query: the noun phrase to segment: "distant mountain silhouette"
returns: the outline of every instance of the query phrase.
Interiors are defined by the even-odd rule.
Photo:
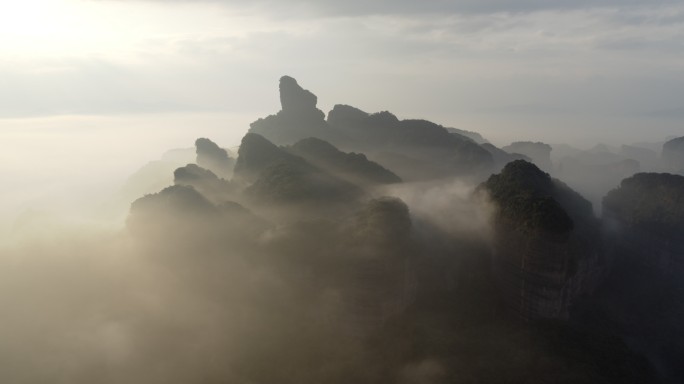
[[[218,176],[222,178],[229,178],[232,174],[233,167],[235,162],[234,159],[230,158],[226,150],[221,148],[211,140],[206,138],[200,138],[195,141],[197,160],[197,164],[202,167],[210,170]]]
[[[476,132],[459,129],[457,128],[448,127],[445,129],[451,133],[452,133],[469,138],[478,144],[482,144],[489,143],[482,135]]]
[[[174,171],[174,184],[179,185],[191,186],[203,195],[215,203],[219,203],[225,200],[229,200],[232,195],[236,192],[236,186],[227,180],[221,179],[211,171],[203,168],[195,164],[189,164]]]
[[[518,153],[529,157],[535,164],[546,172],[550,172],[553,168],[550,155],[552,150],[551,146],[547,144],[539,142],[519,141],[520,142],[515,142],[507,146],[500,148],[509,153]]]
[[[663,159],[666,163],[670,170],[677,173],[684,174],[684,137],[680,137],[667,141],[663,146],[662,155]]]
[[[532,162],[532,159],[525,155],[520,154],[516,153],[509,153],[497,147],[490,143],[484,143],[480,145],[492,155],[492,157],[497,169],[498,170],[510,162],[516,160],[524,160]]]
[[[336,105],[329,113],[326,121],[322,112],[316,108],[317,97],[310,92],[301,88],[294,79],[285,75],[280,81],[281,111],[276,114],[252,123],[250,132],[260,134],[269,140],[280,145],[293,144],[298,141],[312,137],[324,140],[345,151],[360,152],[389,169],[402,168],[401,177],[407,179],[423,179],[437,177],[444,177],[485,172],[493,166],[492,156],[472,139],[426,120],[400,120],[389,112],[370,114],[353,107],[344,105]],[[405,167],[410,163],[413,167]]]
[[[166,188],[158,193],[147,195],[135,201],[131,206],[130,213],[127,220],[127,226],[133,235],[142,238],[146,241],[163,247],[173,238],[176,245],[180,243],[189,248],[201,247],[203,242],[215,247],[216,242],[230,244],[233,248],[248,242],[254,242],[259,233],[269,227],[269,223],[253,214],[241,205],[234,202],[228,201],[218,204],[214,204],[191,186],[185,185],[175,185]]]

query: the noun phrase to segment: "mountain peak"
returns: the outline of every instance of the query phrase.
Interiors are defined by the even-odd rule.
[[[295,111],[312,109],[316,109],[317,100],[317,96],[311,92],[302,88],[295,79],[289,76],[281,76],[279,85],[281,106],[283,111],[291,110]]]

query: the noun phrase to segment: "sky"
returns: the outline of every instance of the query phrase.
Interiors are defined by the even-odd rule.
[[[501,0],[422,1],[390,0],[363,1],[187,0],[0,0],[0,144],[0,173],[6,181],[0,214],[31,204],[33,193],[55,190],[67,196],[89,184],[100,189],[111,186],[87,175],[116,175],[119,182],[148,161],[159,159],[168,148],[191,147],[196,137],[210,137],[225,148],[237,145],[251,122],[279,110],[278,80],[283,74],[295,77],[303,87],[318,95],[319,107],[327,113],[335,104],[349,104],[370,112],[389,110],[401,118],[420,118],[479,133],[501,147],[517,140],[564,142],[587,148],[598,142],[613,144],[659,141],[684,134],[684,5],[680,1],[612,0],[507,1]]]
[[[390,110],[402,118],[425,118],[442,124],[477,131],[503,146],[511,141],[532,139],[578,143],[659,140],[682,131],[684,112],[684,5],[679,1],[613,0],[589,1],[492,0],[436,1],[243,1],[33,0],[0,2],[0,120],[47,118],[57,116],[134,116],[170,114],[231,114],[244,119],[230,139],[238,141],[250,121],[278,110],[277,79],[287,73],[319,96],[319,106],[326,112],[336,103],[346,103],[368,111]]]

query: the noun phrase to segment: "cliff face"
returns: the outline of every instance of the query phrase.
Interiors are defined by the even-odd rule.
[[[588,239],[580,239],[573,235],[566,237],[558,237],[548,233],[541,233],[533,235],[519,227],[519,223],[509,222],[500,222],[495,225],[494,260],[493,267],[497,285],[506,304],[524,320],[568,318],[569,308],[580,295],[592,292],[598,283],[601,275],[600,256],[600,249],[592,245]]]
[[[680,363],[684,357],[684,330],[680,327],[684,319],[684,176],[664,173],[639,173],[622,181],[619,187],[609,192],[603,200],[603,208],[606,237],[608,241],[611,271],[603,295],[605,306],[619,328],[631,336],[636,349],[648,356],[673,382],[681,382],[684,378]]]
[[[356,333],[365,333],[376,329],[392,317],[401,313],[414,301],[416,288],[414,272],[412,266],[414,262],[414,252],[411,238],[412,224],[408,208],[404,202],[398,199],[386,197],[372,200],[368,203],[343,225],[345,257],[339,269],[342,277],[341,281],[345,288],[343,298],[344,305],[352,316],[351,321],[352,331]]]
[[[493,259],[494,276],[504,302],[524,320],[568,318],[570,307],[581,294],[593,291],[601,273],[600,234],[598,224],[592,213],[590,204],[576,193],[560,182],[551,178],[532,164],[523,160],[517,160],[508,164],[500,174],[491,176],[479,189],[485,191],[496,207],[493,223],[494,246]]]

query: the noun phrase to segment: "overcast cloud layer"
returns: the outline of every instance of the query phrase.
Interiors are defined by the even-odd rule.
[[[429,1],[293,1],[193,1],[29,0],[46,6],[24,11],[23,17],[39,15],[44,34],[0,29],[0,36],[6,43],[0,49],[0,117],[29,117],[71,114],[212,113],[252,114],[255,119],[278,109],[277,78],[289,73],[319,96],[320,107],[326,111],[337,103],[349,103],[369,111],[390,110],[403,117],[422,117],[448,125],[479,131],[504,144],[509,140],[536,138],[548,141],[608,140],[660,140],[679,131],[684,113],[684,7],[677,2],[613,1]]]
[[[432,0],[428,1],[396,0],[378,0],[372,1],[354,0],[346,1],[324,0],[294,0],[286,2],[274,0],[258,0],[254,1],[236,0],[163,0],[164,3],[176,2],[181,3],[219,3],[234,7],[245,7],[266,6],[270,9],[277,8],[295,8],[300,7],[323,13],[338,15],[349,15],[406,14],[410,15],[436,13],[485,13],[508,12],[513,13],[555,10],[571,10],[606,7],[654,6],[654,1],[638,0],[562,0],[556,1],[534,0],[519,0],[515,1],[499,0]],[[677,0],[661,0],[656,5],[677,4]],[[125,1],[156,1],[154,0],[121,0]]]

